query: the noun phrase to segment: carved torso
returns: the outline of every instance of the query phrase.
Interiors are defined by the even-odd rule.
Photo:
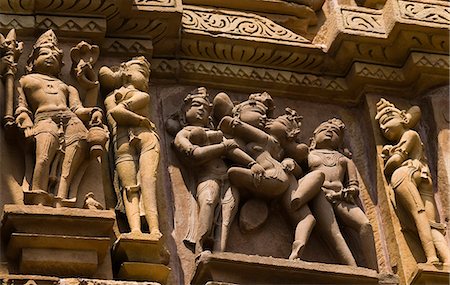
[[[325,181],[323,185],[324,188],[336,191],[339,191],[343,189],[343,182],[347,167],[346,162],[347,158],[342,154],[338,151],[322,149],[315,149],[310,152],[308,159],[308,165],[311,170],[318,170],[322,171],[325,175]]]
[[[20,79],[21,86],[26,97],[28,105],[35,116],[40,113],[51,111],[61,111],[68,110],[68,102],[69,88],[66,84],[57,78],[37,73],[26,75]]]

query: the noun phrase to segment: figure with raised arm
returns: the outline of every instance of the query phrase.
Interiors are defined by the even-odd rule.
[[[108,67],[102,67],[99,73],[102,87],[106,89],[115,89],[106,96],[105,103],[108,122],[112,131],[115,165],[122,191],[118,193],[120,198],[119,205],[123,202],[131,233],[136,234],[142,233],[140,214],[143,213],[147,222],[151,235],[158,239],[161,237],[158,218],[157,195],[157,173],[160,155],[160,145],[155,126],[148,117],[150,102],[149,87],[150,63],[141,55],[123,63],[116,73]]]
[[[423,143],[418,133],[412,129],[419,121],[421,113],[419,107],[414,106],[407,111],[400,110],[387,100],[382,99],[378,102],[376,117],[383,135],[386,139],[395,144],[383,146],[382,155],[384,162],[384,173],[394,191],[396,200],[401,204],[413,220],[426,257],[426,262],[435,264],[441,262],[450,263],[450,249],[444,236],[445,230],[445,224],[439,223],[436,208],[436,202],[433,195],[433,187],[431,175],[425,155]]]

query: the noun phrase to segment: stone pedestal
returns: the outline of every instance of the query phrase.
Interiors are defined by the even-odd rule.
[[[376,271],[369,269],[342,265],[315,263],[302,261],[292,261],[284,259],[232,253],[202,253],[197,262],[197,267],[191,283],[197,285],[212,284],[315,284],[359,284],[379,284],[379,275]]]
[[[159,237],[155,237],[149,234],[122,234],[115,243],[113,249],[113,256],[118,279],[126,280],[147,281],[153,281],[165,284],[168,276],[170,272],[170,268],[166,266],[169,262],[169,254]]]
[[[424,264],[417,264],[417,269],[413,274],[408,284],[419,285],[446,285],[450,284],[450,266],[441,264],[440,265]]]
[[[29,274],[63,277],[93,277],[105,279],[112,279],[111,259],[109,251],[111,242],[110,238],[115,219],[114,211],[91,210],[68,208],[55,208],[32,205],[5,205],[2,226],[2,236],[8,261],[13,265],[10,273]]]

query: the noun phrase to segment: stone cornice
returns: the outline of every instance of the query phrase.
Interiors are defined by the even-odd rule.
[[[315,38],[294,30],[243,3],[238,10],[227,7],[239,2],[228,3],[226,8],[212,7],[208,0],[187,1],[192,4],[198,2],[204,6],[187,5],[179,0],[102,0],[60,1],[62,5],[55,5],[56,1],[0,0],[1,13],[0,20],[0,33],[15,27],[18,35],[34,35],[38,32],[51,28],[63,36],[78,38],[90,38],[100,43],[105,42],[102,49],[107,52],[151,55],[160,62],[177,62],[177,73],[171,77],[194,84],[204,84],[204,80],[217,84],[222,81],[225,88],[230,78],[240,79],[234,82],[245,82],[245,86],[237,84],[233,88],[242,90],[250,86],[260,86],[261,78],[279,78],[262,80],[267,88],[281,90],[279,96],[293,96],[299,93],[299,87],[313,100],[328,97],[344,102],[357,102],[360,92],[369,86],[389,83],[389,88],[403,89],[414,83],[416,87],[409,95],[419,94],[421,90],[442,84],[448,84],[448,58],[450,15],[450,3],[445,1],[405,0],[378,1],[383,8],[378,10],[360,6],[339,6],[336,1],[325,1],[322,8],[326,19],[317,29]],[[320,87],[302,85],[304,77],[311,81],[311,75],[321,79]],[[343,82],[337,90],[328,90],[328,78],[333,82]],[[185,62],[203,63],[196,68],[186,69]],[[426,60],[414,61],[418,54],[424,54]],[[226,71],[226,64],[232,70],[242,70],[238,73]],[[423,77],[430,77],[434,80],[415,80]],[[195,77],[194,72],[205,75]],[[362,5],[370,6],[368,0]]]

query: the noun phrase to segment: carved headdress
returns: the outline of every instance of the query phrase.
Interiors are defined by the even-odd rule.
[[[150,69],[151,65],[150,64],[144,56],[136,56],[138,57],[134,57],[130,60],[126,62],[122,63],[121,67],[126,70],[129,66],[134,65],[134,64],[142,66],[146,76],[149,77],[150,75]]]
[[[340,133],[339,137],[340,137],[342,143],[345,127],[345,125],[342,120],[341,120],[337,118],[332,118],[322,123],[314,130],[313,134],[314,136],[315,135],[323,129],[329,127],[327,126],[331,126],[337,129]],[[310,149],[315,149],[316,145],[316,142],[313,135],[311,141]],[[347,151],[345,150],[339,150],[340,152],[344,152],[344,154],[347,155],[345,152]]]
[[[280,116],[273,120],[275,121],[279,121],[283,123],[286,127],[286,134],[288,138],[295,138],[300,132],[301,122],[303,118],[302,116],[298,115],[296,111],[290,108],[285,108],[285,114]]]
[[[248,108],[255,108],[261,110],[268,118],[272,118],[273,116],[273,111],[275,107],[272,97],[266,92],[262,92],[264,93],[257,93],[251,94],[247,100],[239,104],[233,108],[233,116],[238,117],[242,111]]]
[[[177,132],[181,130],[184,127],[188,125],[185,115],[187,110],[189,109],[193,101],[199,99],[205,102],[207,106],[211,112],[212,104],[209,99],[209,95],[205,87],[199,87],[190,92],[184,99],[183,104],[180,110],[172,114],[167,120],[165,125],[167,130],[171,135],[175,136]],[[209,120],[212,128],[212,120],[211,116]]]
[[[404,124],[408,127],[414,127],[420,119],[421,113],[420,109],[417,105],[412,107],[407,111],[396,108],[395,105],[388,101],[383,98],[381,98],[377,105],[377,113],[375,119],[381,124],[390,120],[395,117],[398,117],[402,119]]]
[[[50,29],[39,37],[34,45],[31,53],[27,61],[27,65],[26,70],[28,73],[32,72],[33,68],[33,61],[36,59],[37,55],[42,48],[48,48],[57,55],[58,61],[60,62],[61,68],[63,64],[62,59],[63,55],[63,51],[58,46],[58,41],[56,36],[54,32]]]

